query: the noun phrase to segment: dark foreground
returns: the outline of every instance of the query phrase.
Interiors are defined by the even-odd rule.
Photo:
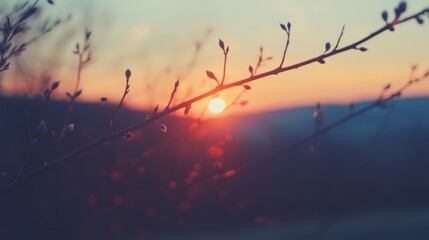
[[[266,157],[275,151],[314,132],[313,107],[294,109],[248,116],[221,118],[196,125],[191,119],[169,118],[163,121],[168,127],[167,135],[152,126],[137,132],[131,140],[119,139],[99,147],[33,177],[24,180],[11,190],[0,194],[0,239],[429,239],[429,121],[429,98],[401,100],[384,109],[377,109],[315,139],[308,144],[268,161]],[[0,106],[4,113],[1,118],[0,185],[5,185],[14,178],[23,159],[30,159],[26,171],[53,159],[98,136],[112,110],[110,106],[79,105],[73,118],[76,128],[73,134],[60,140],[52,136],[44,136],[37,147],[30,150],[24,110],[28,105],[22,100],[0,98]],[[51,129],[60,129],[67,107],[62,103],[52,103],[43,117]],[[145,113],[122,111],[115,123],[116,129],[144,118]],[[324,125],[347,114],[349,110],[347,106],[327,106]],[[37,111],[30,112],[30,116],[37,116]]]

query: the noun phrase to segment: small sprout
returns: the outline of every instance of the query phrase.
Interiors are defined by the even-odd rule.
[[[66,134],[70,133],[74,131],[75,125],[72,123],[71,123],[67,125],[65,130],[65,134]]]
[[[157,113],[159,109],[159,105],[156,105],[153,110],[153,114]]]
[[[167,126],[163,124],[156,122],[154,122],[156,127],[157,128],[161,131],[165,133],[167,133]]]
[[[179,86],[180,82],[178,78],[175,83],[175,87],[174,85],[175,91]]]
[[[52,5],[54,5],[54,4],[53,0],[47,0],[48,3]]]
[[[215,80],[219,85],[219,82],[217,78],[214,74],[214,73],[208,70],[206,70],[206,74],[209,78]]]
[[[192,106],[191,104],[190,104],[186,106],[184,113],[186,115],[188,115]]]
[[[400,2],[398,8],[398,9],[400,13],[401,14],[405,12],[407,7],[407,6],[406,2]]]
[[[123,135],[124,140],[129,141],[133,139],[135,135],[135,134],[131,132],[128,132]]]
[[[361,47],[357,49],[360,50],[362,52],[366,52],[368,49],[364,47]]]
[[[281,29],[283,29],[286,33],[287,31],[286,26],[284,24],[280,23],[280,25]]]
[[[423,19],[418,16],[415,17],[417,18],[415,18],[418,24],[422,25],[424,23]]]
[[[108,98],[106,97],[101,97],[100,100],[102,102],[107,102],[108,100]]]
[[[289,21],[287,24],[287,28],[290,33],[291,27],[291,23]]]
[[[46,122],[42,120],[39,124],[38,129],[39,132],[42,133],[47,133],[49,129],[48,128]]]
[[[74,93],[73,98],[72,96],[73,99],[79,97],[81,95],[82,91],[82,89],[78,90],[78,91]]]
[[[386,23],[388,19],[388,13],[385,9],[385,11],[383,11],[381,17],[382,15],[382,18]]]
[[[393,32],[394,31],[395,31],[394,27],[390,24],[388,24],[387,27],[389,30]]]
[[[321,64],[325,64],[326,63],[324,59],[320,59],[317,61]]]
[[[225,52],[226,56],[229,52],[229,46],[228,45]]]
[[[251,90],[251,87],[248,85],[243,85],[244,89],[247,90]]]
[[[90,37],[92,32],[88,29],[86,29],[85,32],[85,39],[88,41]]]
[[[219,45],[221,49],[225,52],[225,47],[224,43],[220,38],[219,41]]]
[[[72,98],[72,96],[70,92],[66,92],[66,94],[71,100]]]
[[[329,51],[331,47],[330,41],[329,43],[328,41],[325,45],[325,53]]]
[[[56,87],[57,89],[60,83],[61,82],[57,81],[53,83],[51,87],[51,91],[56,89]]]
[[[125,72],[125,75],[127,79],[129,79],[131,75],[131,72],[128,68]]]
[[[253,72],[254,70],[252,66],[250,64],[248,69],[251,75],[253,76]]]
[[[399,7],[397,7],[394,9],[396,18],[399,18],[406,10],[407,6],[406,2],[400,2],[398,6]]]

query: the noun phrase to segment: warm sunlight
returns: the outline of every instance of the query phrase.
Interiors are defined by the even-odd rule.
[[[209,105],[208,107],[211,112],[217,114],[222,112],[225,108],[225,104],[224,100],[223,100],[219,98],[214,98],[210,100]]]

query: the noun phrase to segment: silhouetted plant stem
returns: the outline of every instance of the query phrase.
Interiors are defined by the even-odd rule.
[[[35,17],[38,10],[37,3],[38,5],[39,0],[36,0],[32,5],[28,6],[30,1],[25,2],[6,15],[1,19],[0,26],[1,26],[0,31],[3,35],[0,44],[0,73],[9,69],[10,63],[10,58],[18,55],[25,51],[28,46],[29,45],[39,39],[43,35],[50,31],[62,21],[59,20],[55,21],[50,27],[46,27],[40,31],[42,32],[31,39],[27,41],[22,41],[17,45],[13,40],[26,31],[29,26],[27,26],[27,22],[29,22],[34,15]],[[13,15],[18,15],[18,18],[15,20]]]
[[[165,110],[169,109],[175,95],[175,93],[176,93],[179,86],[180,81],[178,80],[180,79],[176,80],[173,91],[171,93],[169,101],[165,109]]]
[[[131,74],[131,72],[130,70],[126,70],[125,74],[126,78],[126,82],[123,95],[119,103],[112,114],[105,127],[101,135],[101,137],[102,139],[111,128],[113,124],[113,121],[119,110],[123,105],[123,103],[126,97],[130,90],[130,86],[129,82]]]
[[[333,50],[334,51],[338,48],[341,40],[343,36],[345,28],[345,25],[343,25],[340,35],[335,46]]]
[[[85,35],[82,50],[78,42],[76,45],[76,49],[72,52],[78,56],[78,63],[76,81],[74,91],[72,94],[68,92],[66,94],[69,98],[68,110],[61,132],[60,137],[64,137],[67,133],[70,126],[70,119],[72,115],[74,108],[75,100],[82,94],[82,89],[79,89],[80,84],[81,80],[81,74],[83,69],[92,59],[92,55],[90,49],[90,42],[91,31],[85,28]],[[85,54],[86,54],[86,58],[84,59]]]
[[[286,56],[288,48],[290,43],[291,25],[289,22],[286,26],[282,24],[280,24],[281,28],[285,31],[287,36],[286,40],[286,44],[284,50],[281,62],[279,66],[279,68],[282,68],[285,61]]]
[[[223,70],[223,74],[222,78],[221,85],[224,85],[226,74],[227,57],[227,53],[224,53],[224,57]]]

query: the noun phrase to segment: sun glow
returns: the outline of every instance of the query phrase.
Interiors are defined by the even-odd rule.
[[[208,107],[211,112],[217,114],[223,112],[225,108],[225,104],[224,100],[223,100],[219,98],[214,98],[210,100]]]

